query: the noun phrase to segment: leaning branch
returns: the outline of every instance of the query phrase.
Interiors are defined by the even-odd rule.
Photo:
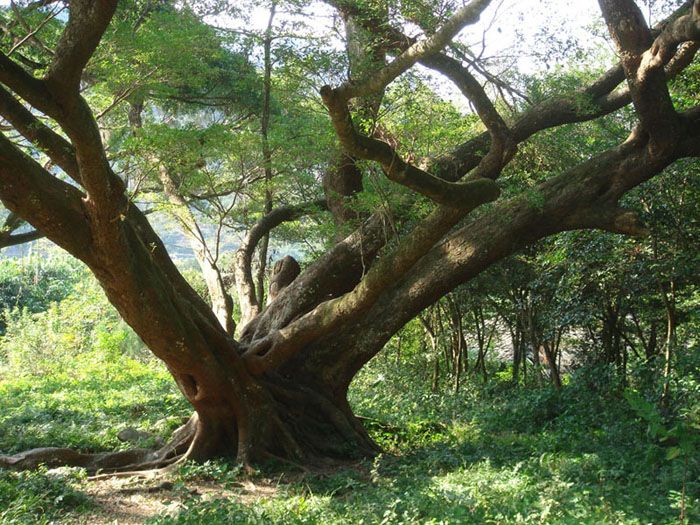
[[[75,187],[54,177],[41,167],[37,162],[21,151],[7,138],[0,134],[0,199],[7,209],[25,219],[54,242],[85,262],[91,261],[92,256],[91,249],[93,237],[85,218],[85,210],[83,204],[84,194]]]
[[[498,194],[498,188],[492,180],[480,179],[466,183],[452,183],[441,179],[404,161],[390,145],[383,141],[369,137],[357,132],[353,124],[347,104],[337,91],[325,85],[321,91],[321,95],[330,115],[336,133],[347,152],[356,157],[379,162],[389,179],[419,193],[440,204],[456,208],[472,209],[480,204],[494,200]]]
[[[69,7],[69,19],[66,27],[55,49],[55,54],[45,78],[46,83],[56,98],[64,101],[77,96],[83,70],[100,42],[103,34],[110,22],[117,6],[118,0],[71,0]]]
[[[621,58],[633,102],[642,127],[651,137],[650,147],[659,150],[672,148],[676,142],[681,127],[669,93],[664,72],[663,54],[669,60],[675,53],[676,46],[654,45],[654,40],[641,12],[633,0],[599,0],[600,7]],[[668,28],[656,42],[665,42],[663,35],[668,35]],[[671,29],[682,20],[687,17],[683,17],[671,25]]]
[[[26,140],[35,145],[76,182],[80,183],[80,175],[74,149],[70,143],[47,126],[37,118],[6,90],[0,87],[0,113]]]
[[[0,52],[0,82],[9,88],[26,101],[33,107],[45,114],[54,117],[61,115],[62,113],[61,107],[53,101],[50,94],[43,81],[34,77],[28,73],[20,66],[5,54]]]

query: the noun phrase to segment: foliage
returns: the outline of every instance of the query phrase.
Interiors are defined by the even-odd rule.
[[[58,469],[48,472],[46,468],[41,468],[35,471],[27,472],[16,472],[0,469],[0,522],[8,524],[47,525],[57,518],[64,516],[66,512],[85,512],[94,506],[92,500],[82,492],[76,489],[75,485],[85,477],[84,472],[74,469]]]
[[[36,313],[46,310],[52,303],[60,301],[72,292],[74,286],[85,274],[84,268],[73,258],[53,254],[46,257],[39,253],[35,253],[26,258],[6,258],[0,259],[0,311],[7,315],[14,309],[21,310],[31,313]],[[0,321],[0,334],[4,333],[6,326],[6,320],[4,316]]]
[[[54,446],[58,443],[84,450],[96,451],[129,447],[117,439],[117,433],[129,425],[154,433],[154,438],[164,440],[187,412],[184,403],[168,373],[150,353],[144,351],[143,344],[108,303],[93,278],[85,275],[68,297],[43,312],[32,314],[25,310],[14,310],[8,317],[8,331],[0,342],[0,449],[4,453],[14,453],[37,447]]]
[[[8,331],[0,343],[2,362],[4,361],[7,374],[39,376],[73,369],[74,362],[96,364],[95,360],[106,363],[124,354],[144,358],[149,355],[140,340],[107,302],[103,292],[92,277],[84,276],[64,300],[53,304],[43,311],[34,314],[27,308],[22,309],[16,308],[5,314]]]

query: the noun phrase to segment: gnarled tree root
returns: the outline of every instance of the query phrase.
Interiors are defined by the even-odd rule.
[[[159,449],[148,449],[140,448],[110,453],[82,453],[69,448],[49,447],[32,449],[12,456],[0,455],[0,468],[19,470],[30,470],[35,469],[42,465],[51,468],[65,466],[85,468],[88,474],[100,473],[101,477],[121,473],[130,473],[134,475],[142,471],[148,471],[169,466],[178,461],[186,458],[188,448],[192,442],[197,424],[197,418],[196,414],[191,417],[187,423],[175,431],[170,442]]]

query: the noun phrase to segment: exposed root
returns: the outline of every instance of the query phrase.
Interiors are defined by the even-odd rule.
[[[51,468],[62,466],[84,467],[88,472],[109,469],[117,469],[129,466],[152,462],[157,459],[157,452],[149,449],[135,449],[113,453],[84,454],[68,448],[47,447],[34,449],[12,456],[0,456],[0,467],[18,470],[28,470],[35,469],[41,465]]]
[[[184,454],[156,464],[152,463],[150,464],[146,463],[132,466],[133,470],[115,472],[98,474],[86,478],[91,481],[96,481],[108,479],[118,478],[135,477],[145,479],[156,479],[173,471],[178,464],[187,459]]]
[[[49,447],[33,449],[11,456],[0,455],[0,468],[19,470],[33,470],[42,465],[48,468],[54,468],[64,466],[85,468],[88,474],[98,474],[104,476],[157,469],[169,466],[185,456],[184,452],[192,441],[197,422],[196,413],[188,422],[173,433],[173,437],[170,442],[157,450],[140,448],[110,453],[82,453],[69,448]]]

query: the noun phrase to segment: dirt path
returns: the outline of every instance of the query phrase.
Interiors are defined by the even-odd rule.
[[[183,482],[164,480],[146,480],[134,478],[113,478],[99,481],[86,481],[82,488],[95,502],[96,506],[88,514],[71,514],[54,523],[62,525],[76,525],[80,524],[91,525],[133,525],[143,523],[146,519],[166,512],[174,515],[183,508],[183,502],[192,497],[197,497],[202,501],[227,498],[235,498],[244,503],[254,503],[260,500],[273,497],[277,492],[277,487],[266,480],[254,481],[245,480],[231,484],[227,487],[216,483],[199,481]]]

